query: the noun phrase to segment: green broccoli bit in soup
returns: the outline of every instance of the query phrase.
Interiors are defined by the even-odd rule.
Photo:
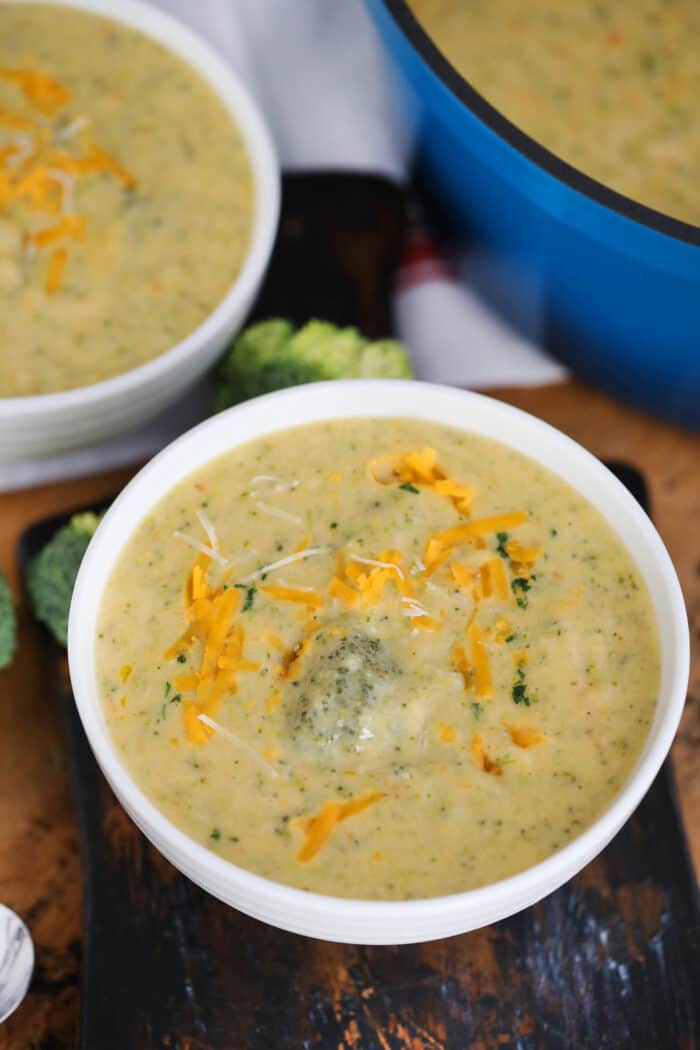
[[[392,340],[368,341],[354,327],[341,328],[315,319],[296,331],[290,322],[282,319],[270,319],[251,326],[238,336],[218,367],[214,409],[219,411],[241,401],[275,390],[315,381],[362,377],[377,378],[411,378],[412,371],[408,355],[401,344]]]
[[[331,632],[325,632],[318,639],[304,677],[290,707],[289,722],[292,739],[301,744],[308,743],[323,747],[338,742],[353,751],[360,751],[363,739],[373,736],[367,725],[367,718],[375,707],[386,702],[392,692],[392,681],[399,672],[381,640],[358,632],[340,639]]]
[[[45,624],[60,644],[66,645],[69,609],[74,585],[83,556],[102,516],[89,512],[73,516],[68,524],[57,531],[50,541],[29,564],[26,581],[33,610],[37,618]]]
[[[0,573],[0,670],[10,665],[16,648],[16,622],[10,586],[2,573]]]

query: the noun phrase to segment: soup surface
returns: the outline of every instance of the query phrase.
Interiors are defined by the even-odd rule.
[[[196,840],[245,868],[294,886],[346,897],[400,899],[458,892],[511,875],[568,844],[610,804],[637,759],[653,717],[659,672],[657,637],[649,596],[627,552],[601,516],[570,487],[531,460],[497,443],[461,431],[419,421],[359,419],[309,425],[245,444],[198,470],[168,494],[128,541],[111,578],[100,615],[96,657],[105,714],[116,746],[137,783],[167,817]]]
[[[195,329],[219,303],[239,271],[248,248],[252,217],[252,177],[242,141],[228,111],[204,80],[186,63],[148,37],[112,21],[67,7],[0,0],[0,397],[46,393],[91,384],[133,368],[164,352]]]
[[[700,4],[693,0],[532,0],[525,4],[518,0],[408,0],[410,6],[449,61],[486,99],[516,125],[567,162],[628,197],[688,223],[700,225],[700,104]]]

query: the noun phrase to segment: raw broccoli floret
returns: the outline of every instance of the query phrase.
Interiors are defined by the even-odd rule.
[[[10,587],[4,575],[0,572],[0,669],[7,667],[11,663],[16,647],[16,621]]]
[[[250,326],[235,341],[218,368],[215,407],[217,411],[246,399],[275,390],[313,381],[363,377],[386,378],[410,378],[412,374],[410,361],[402,344],[391,340],[369,342],[354,328],[339,328],[327,322],[312,321],[296,332],[288,320],[272,319]]]
[[[68,524],[59,530],[28,566],[26,582],[35,616],[46,625],[59,643],[66,646],[67,638],[68,615],[74,585],[82,559],[102,516],[89,512],[73,516]]]

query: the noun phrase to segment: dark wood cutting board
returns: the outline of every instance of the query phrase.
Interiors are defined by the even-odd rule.
[[[639,809],[605,852],[564,888],[516,917],[471,934],[423,945],[388,948],[335,945],[283,933],[233,911],[197,889],[149,845],[115,800],[94,761],[75,710],[64,653],[47,640],[47,677],[63,717],[81,836],[85,900],[79,1050],[531,1050],[608,1050],[691,1050],[700,1045],[700,912],[669,765],[665,766]],[[285,176],[281,226],[271,266],[253,315],[255,319],[277,314],[301,323],[313,316],[357,326],[374,338],[390,333],[389,289],[401,244],[406,206],[402,192],[384,179],[333,174]],[[42,521],[24,534],[20,553],[24,565],[64,520]],[[630,467],[613,467],[643,504],[647,500],[642,479]]]

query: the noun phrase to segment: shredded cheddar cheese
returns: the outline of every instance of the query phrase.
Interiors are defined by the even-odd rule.
[[[61,286],[67,262],[67,253],[65,249],[58,249],[50,256],[47,268],[45,282],[45,289],[48,295],[52,295],[58,292]]]
[[[401,484],[427,488],[449,499],[457,511],[465,516],[469,515],[474,492],[447,476],[445,472],[438,464],[435,450],[427,446],[421,452],[411,452],[397,456],[391,455],[379,457],[371,461],[367,467],[368,476],[377,483],[382,485]]]
[[[439,722],[439,738],[441,742],[448,743],[454,743],[457,737],[455,727],[449,723]]]
[[[487,649],[484,640],[482,630],[476,622],[472,622],[467,631],[467,635],[470,646],[471,662],[474,668],[475,687],[476,695],[482,698],[491,698],[494,692],[493,683]]]
[[[106,174],[127,188],[134,189],[138,181],[117,160],[94,143],[89,142],[83,155],[75,155],[70,146],[71,136],[57,134],[46,122],[71,101],[71,95],[67,88],[41,71],[18,69],[0,69],[0,80],[14,84],[40,115],[36,121],[0,107],[0,126],[13,132],[11,144],[0,147],[0,212],[11,203],[20,206],[12,216],[20,225],[24,235],[24,243],[29,252],[43,249],[63,240],[82,241],[85,235],[86,217],[74,211],[73,203],[76,180],[95,174]],[[61,288],[68,257],[67,248],[63,246],[52,252],[47,265],[43,288],[48,296],[55,295]],[[64,211],[63,219],[47,227],[36,230],[35,213],[55,214]],[[79,132],[89,127],[89,119],[84,116],[73,122]]]
[[[541,554],[541,548],[537,547],[526,547],[516,540],[509,540],[505,545],[506,552],[512,561],[519,564],[526,564],[531,565],[535,563]]]
[[[22,91],[28,100],[44,115],[51,116],[71,99],[70,92],[62,85],[46,74],[34,71],[7,69],[0,69],[0,79],[14,84]]]
[[[280,703],[281,698],[281,694],[280,690],[273,690],[273,691],[268,698],[266,704],[266,711],[268,714],[272,714]]]
[[[506,722],[502,723],[508,733],[513,743],[518,747],[525,749],[535,745],[541,742],[545,739],[542,734],[532,729],[525,727],[518,727]]]
[[[86,221],[84,217],[79,215],[67,215],[55,225],[41,230],[35,233],[26,235],[25,243],[41,248],[52,243],[57,240],[69,237],[79,241],[84,239]]]
[[[321,608],[324,603],[323,595],[316,591],[280,586],[269,586],[261,585],[259,589],[266,594],[275,599],[304,605],[316,609]]]
[[[316,815],[308,818],[298,818],[290,823],[304,832],[305,839],[295,858],[300,863],[306,863],[313,859],[327,841],[337,824],[363,811],[383,797],[383,792],[371,790],[361,795],[343,802],[328,801]]]
[[[479,766],[483,771],[494,775],[501,776],[503,771],[501,767],[488,756],[485,749],[482,736],[475,733],[472,739],[471,749],[472,755]]]
[[[430,575],[445,562],[453,549],[468,543],[478,547],[484,536],[514,528],[526,522],[527,515],[520,511],[486,518],[473,520],[436,534],[428,538],[423,559],[426,567],[425,574]]]
[[[329,586],[330,595],[350,605],[365,607],[374,606],[382,599],[386,583],[394,583],[403,599],[412,599],[413,588],[403,567],[401,551],[386,550],[379,553],[376,558],[367,558],[352,554],[345,558],[339,551],[336,558],[336,574],[331,580]]]
[[[314,643],[312,637],[306,637],[300,642],[287,652],[283,653],[281,661],[277,671],[277,677],[284,680],[293,681],[299,677],[301,670],[301,662],[306,653],[308,653]]]
[[[472,684],[472,668],[467,658],[465,650],[463,646],[455,646],[452,653],[452,667],[461,674],[463,678],[464,686],[465,690],[470,689]]]

